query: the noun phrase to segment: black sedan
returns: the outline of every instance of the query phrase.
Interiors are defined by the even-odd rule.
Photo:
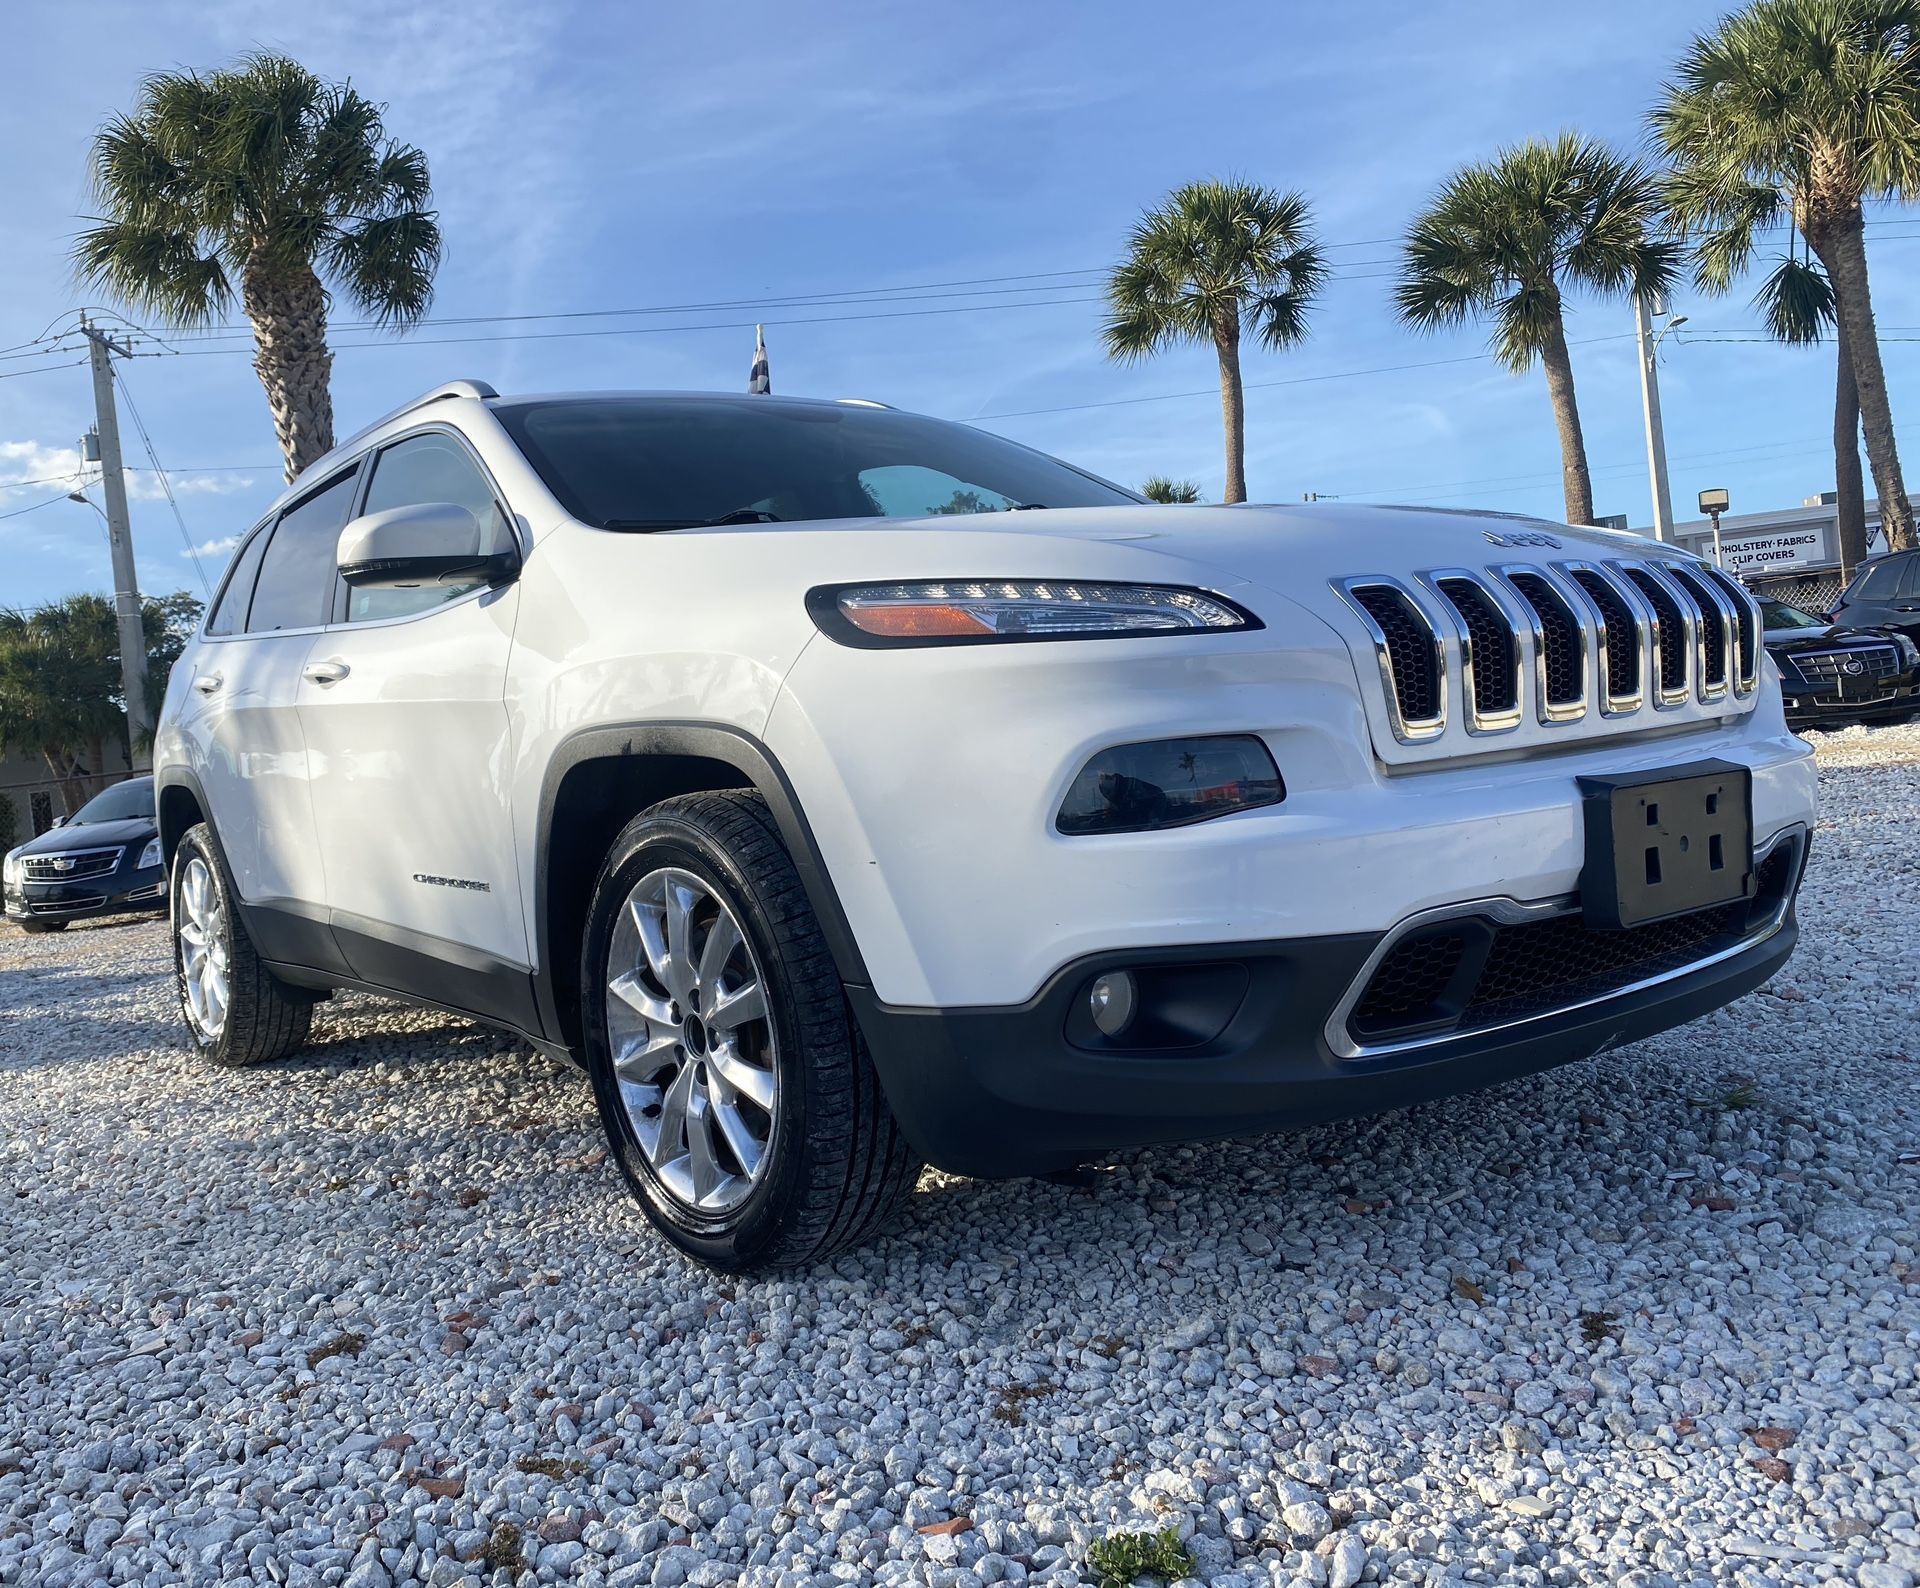
[[[167,909],[166,880],[162,865],[152,777],[140,776],[114,785],[83,805],[69,820],[6,854],[0,880],[5,918],[31,934],[61,930],[73,919],[130,912],[157,913]]]
[[[1762,598],[1765,646],[1780,670],[1787,718],[1791,725],[1801,726],[1898,719],[1920,708],[1920,647],[1899,631],[1847,628],[1779,601]]]

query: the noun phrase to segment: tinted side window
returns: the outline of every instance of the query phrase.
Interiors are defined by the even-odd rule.
[[[336,553],[339,532],[347,518],[355,476],[351,471],[285,512],[276,525],[262,561],[247,622],[248,633],[319,626],[329,619],[337,574]]]
[[[210,635],[226,635],[241,631],[253,592],[257,572],[268,542],[270,530],[263,529],[247,540],[236,557],[230,574],[208,620],[206,632]]]
[[[1897,589],[1901,570],[1897,559],[1883,556],[1864,570],[1850,594],[1857,599],[1883,599],[1891,597]]]
[[[483,526],[483,550],[500,550],[510,532],[488,481],[463,445],[448,434],[431,432],[402,440],[376,455],[363,513],[426,503],[454,503],[470,510]],[[349,589],[347,621],[356,622],[410,615],[445,603],[478,587],[473,583],[389,589]]]
[[[1905,574],[1900,586],[1900,592],[1902,596],[1920,595],[1920,556],[1908,555],[1900,559],[1905,564]]]

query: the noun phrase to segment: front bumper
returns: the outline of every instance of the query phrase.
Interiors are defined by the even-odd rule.
[[[157,866],[148,868],[124,867],[106,876],[66,882],[27,881],[5,888],[4,915],[8,921],[39,920],[69,920],[124,913],[163,913],[168,907],[165,869]]]
[[[1909,674],[1895,681],[1883,692],[1866,697],[1808,691],[1784,696],[1784,710],[1789,726],[1799,727],[1824,723],[1870,722],[1902,719],[1920,710],[1920,677]]]
[[[1591,978],[1500,1006],[1485,1020],[1396,1042],[1353,1041],[1348,1023],[1358,994],[1382,964],[1396,932],[1098,953],[1064,967],[1023,1005],[995,1008],[938,1009],[889,1006],[861,986],[847,989],[892,1110],[917,1148],[941,1169],[985,1178],[1029,1174],[1075,1165],[1120,1149],[1244,1136],[1388,1110],[1505,1081],[1647,1037],[1720,1007],[1768,980],[1791,955],[1799,934],[1793,906],[1806,860],[1807,834],[1798,828],[1775,844],[1758,898],[1723,931],[1602,981]],[[1082,1015],[1088,987],[1101,973],[1122,968],[1161,974],[1175,997],[1223,999],[1232,1008],[1217,1035],[1189,1047],[1140,1052],[1103,1046]]]

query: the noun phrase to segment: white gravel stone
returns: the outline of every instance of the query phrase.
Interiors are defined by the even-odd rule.
[[[940,1588],[1085,1582],[1088,1543],[1113,1531],[1174,1527],[1214,1588],[1341,1582],[1910,1587],[1920,1556],[1920,1384],[1920,1017],[1911,990],[1920,948],[1920,727],[1822,735],[1823,803],[1797,956],[1770,987],[1676,1032],[1481,1095],[1253,1142],[1125,1155],[1098,1189],[928,1177],[910,1222],[817,1271],[740,1282],[689,1265],[652,1236],[607,1163],[584,1081],[479,1026],[346,994],[317,1009],[315,1047],[289,1064],[219,1074],[185,1052],[160,925],[101,925],[36,939],[0,929],[0,1584],[281,1582],[295,1588],[495,1581],[478,1556],[517,1537],[521,1581],[612,1588]]]

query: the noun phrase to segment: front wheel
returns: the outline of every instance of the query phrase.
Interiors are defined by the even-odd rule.
[[[37,935],[61,931],[65,930],[69,923],[64,920],[41,920],[27,919],[18,922],[22,930],[29,935]]]
[[[309,1033],[313,998],[277,979],[256,953],[235,904],[235,889],[210,828],[201,822],[183,834],[172,860],[169,894],[177,993],[194,1046],[213,1063],[233,1068],[285,1057],[304,1045]]]
[[[681,1249],[715,1267],[738,1272],[803,1264],[869,1238],[912,1189],[920,1164],[894,1121],[851,1020],[833,960],[766,804],[757,794],[728,791],[671,798],[638,816],[617,838],[595,886],[583,949],[583,1023],[589,1067],[608,1140],[631,1189],[654,1224]]]

